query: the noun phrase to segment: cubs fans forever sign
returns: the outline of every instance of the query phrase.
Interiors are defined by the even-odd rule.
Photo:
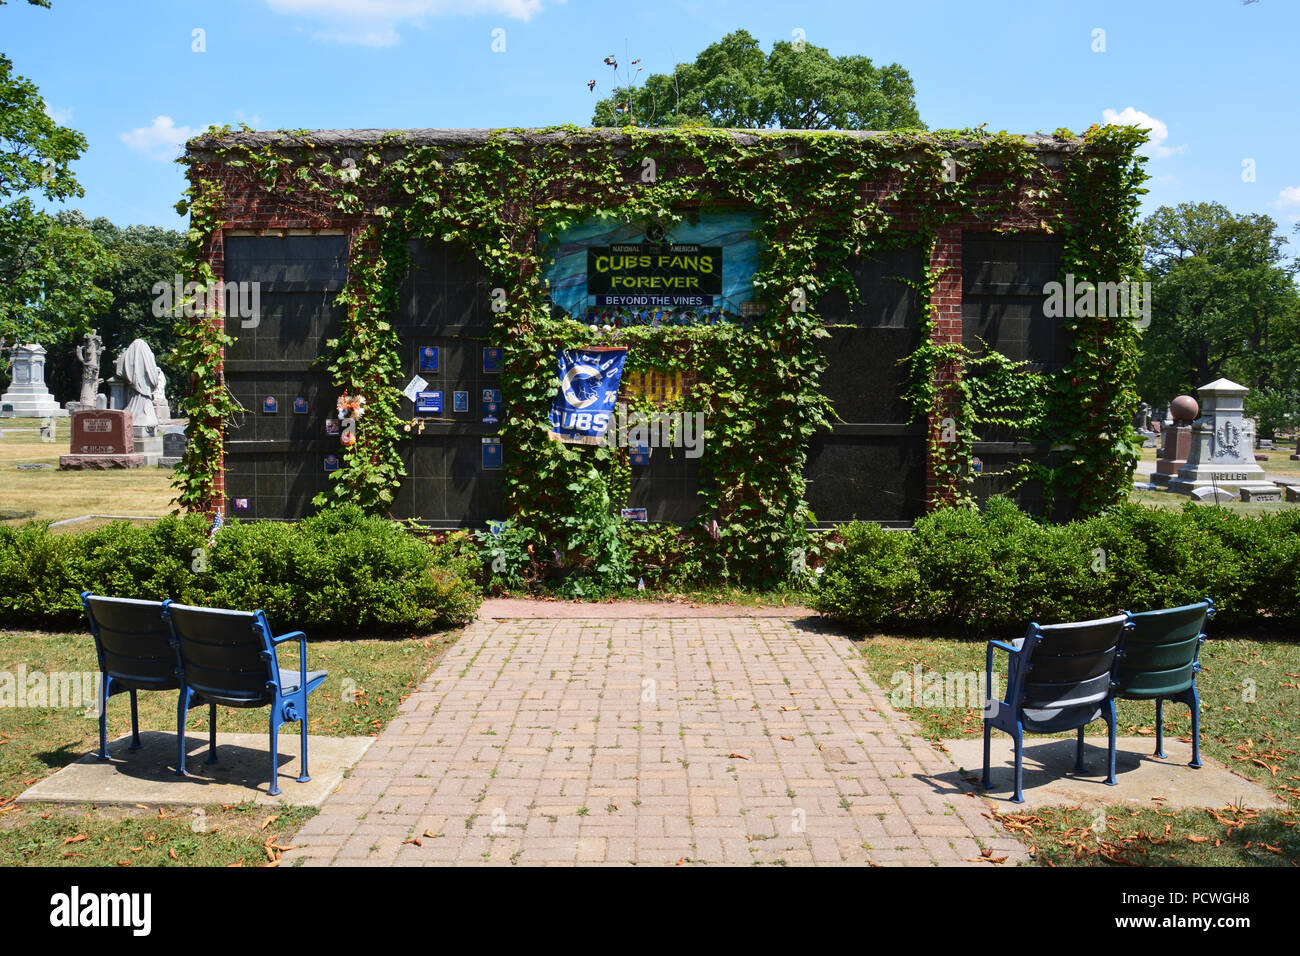
[[[551,412],[549,437],[566,443],[598,445],[604,443],[604,435],[613,417],[627,350],[623,348],[562,350],[557,351],[559,387]]]
[[[715,298],[722,292],[722,250],[720,246],[707,247],[694,244],[656,245],[647,242],[588,248],[587,291],[594,299],[597,307],[637,307],[644,308],[713,307]]]
[[[599,219],[569,225],[553,234],[543,233],[539,238],[548,263],[545,278],[553,306],[570,317],[589,325],[629,326],[694,325],[743,320],[758,308],[752,282],[760,254],[752,214],[738,211],[712,212],[685,212],[680,221],[665,224],[630,223]]]

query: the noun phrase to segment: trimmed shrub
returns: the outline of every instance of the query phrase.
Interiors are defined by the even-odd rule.
[[[1186,604],[1207,597],[1214,598],[1220,624],[1231,626],[1268,622],[1293,624],[1300,621],[1300,511],[1252,517],[1189,502],[1181,512],[1152,509],[1127,503],[1106,514],[1062,525],[1039,524],[1005,499],[994,498],[982,513],[971,509],[943,509],[919,519],[911,535],[885,532],[873,525],[850,524],[843,531],[844,548],[831,551],[812,604],[824,614],[868,626],[934,626],[971,632],[1020,629],[1032,620],[1043,624]]]
[[[293,524],[272,522],[228,523],[207,548],[208,525],[202,516],[167,517],[145,527],[118,521],[83,534],[55,535],[41,523],[0,530],[0,615],[6,624],[70,627],[85,621],[79,595],[83,589],[106,595],[265,611],[275,627],[325,628],[332,630],[426,630],[469,623],[482,599],[462,558],[393,524],[349,505]]]

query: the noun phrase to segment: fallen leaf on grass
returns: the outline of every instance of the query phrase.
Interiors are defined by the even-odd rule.
[[[173,860],[178,860],[178,856],[173,846],[168,848],[168,856]]]
[[[437,838],[441,836],[441,834],[436,834],[431,831],[426,829],[422,835],[423,837],[428,838]]]
[[[748,760],[750,757],[733,752],[728,755],[729,758]]]
[[[276,815],[269,816],[260,824],[260,829],[264,830],[271,824],[280,818],[278,814]]]
[[[79,834],[75,836],[65,839],[62,845],[67,845],[85,841],[89,839],[88,835],[84,834]]]
[[[422,841],[418,838],[411,838],[403,841],[403,845],[407,845],[412,844],[418,847],[422,847]]]

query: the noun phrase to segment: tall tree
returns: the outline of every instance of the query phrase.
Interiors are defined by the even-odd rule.
[[[1284,240],[1270,216],[1254,214],[1235,215],[1219,203],[1187,203],[1157,209],[1144,223],[1147,268],[1153,291],[1152,321],[1144,336],[1138,386],[1143,396],[1157,404],[1229,374],[1254,389],[1270,386],[1280,369],[1280,355],[1295,341],[1300,302],[1294,280],[1295,266],[1283,260]]]
[[[923,128],[914,100],[915,92],[909,72],[896,63],[877,68],[867,56],[831,56],[827,49],[804,42],[777,41],[770,54],[764,54],[758,40],[745,30],[736,30],[704,49],[692,63],[678,64],[671,74],[651,74],[638,86],[634,64],[625,64],[623,85],[617,85],[619,67],[615,57],[605,59],[614,71],[615,83],[611,96],[596,103],[593,125],[658,127],[699,125],[726,128],[870,129]]]
[[[33,196],[56,202],[85,195],[69,167],[86,148],[86,140],[79,132],[59,125],[50,115],[35,83],[15,73],[11,60],[0,53],[0,342],[38,341],[67,325],[86,325],[87,314],[107,302],[107,294],[94,283],[112,262],[91,234],[63,223],[36,208]],[[48,0],[28,0],[34,6],[49,7]]]
[[[188,375],[169,354],[177,343],[174,318],[169,310],[155,316],[153,285],[162,280],[170,285],[181,270],[181,253],[185,237],[176,230],[140,225],[118,227],[103,216],[90,221],[77,209],[57,214],[58,224],[94,238],[111,258],[111,266],[100,282],[108,298],[90,322],[103,339],[104,350],[101,374],[106,379],[112,374],[112,359],[138,337],[149,343],[167,377],[169,395],[176,396],[186,387]],[[54,395],[76,397],[82,370],[73,355],[73,347],[81,341],[84,330],[70,325],[52,338],[46,376]]]

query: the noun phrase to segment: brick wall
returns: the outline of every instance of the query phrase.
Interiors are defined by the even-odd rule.
[[[196,168],[196,175],[220,181],[227,203],[220,216],[226,231],[345,230],[352,242],[370,219],[366,215],[340,216],[325,205],[305,198],[296,204],[272,201],[266,188],[249,177],[246,169],[228,167],[212,158]],[[984,214],[965,214],[957,221],[938,227],[936,245],[929,265],[940,270],[930,302],[934,310],[933,339],[938,342],[962,342],[962,232],[999,229],[1024,232],[1040,231],[1061,207],[1061,200],[1055,197],[1038,208],[1001,218]],[[921,226],[916,211],[907,205],[905,184],[895,181],[868,184],[863,190],[864,198],[879,204],[895,228],[913,231]],[[224,233],[219,231],[208,244],[208,260],[218,281],[224,278]],[[1049,153],[1046,158],[1047,172],[1031,186],[1040,187],[1060,177],[1060,157]],[[932,461],[927,461],[926,494],[932,508],[939,490]],[[932,413],[927,426],[931,435],[936,435],[949,409],[942,406]],[[935,379],[939,385],[955,380],[956,366],[938,368]],[[225,498],[224,470],[217,477],[217,490]],[[990,179],[987,184],[995,189],[998,184]]]

